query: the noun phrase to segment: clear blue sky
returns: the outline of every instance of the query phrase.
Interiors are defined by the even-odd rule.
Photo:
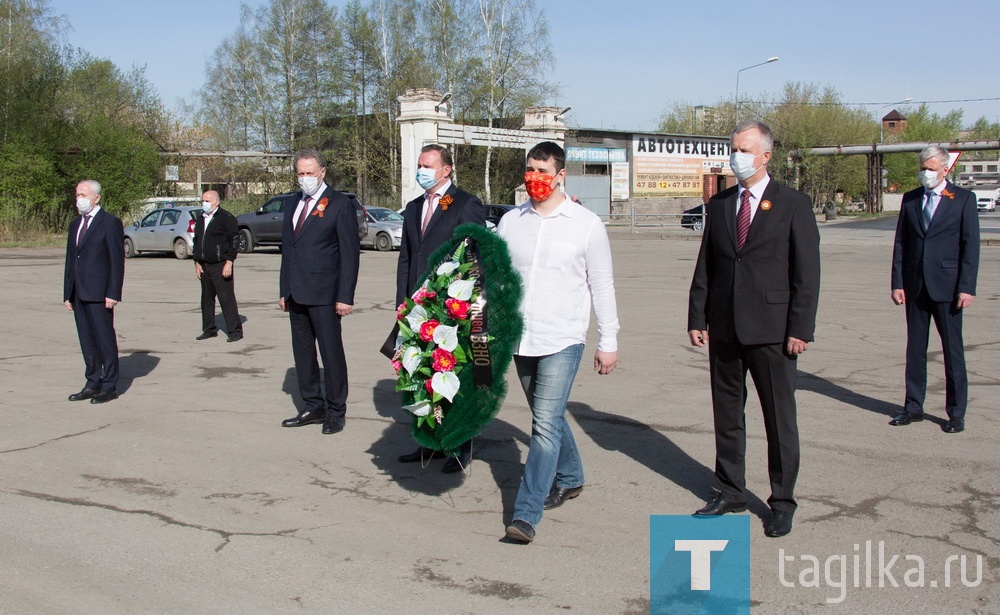
[[[912,97],[915,103],[947,100],[1000,99],[1000,63],[998,59],[1000,1],[984,0],[951,4],[925,0],[840,0],[836,2],[773,0],[739,1],[728,0],[675,2],[668,0],[557,0],[539,3],[549,18],[555,66],[551,76],[562,88],[549,103],[573,107],[568,117],[571,126],[651,131],[671,100],[710,105],[735,93],[737,70],[779,55],[780,61],[742,72],[739,90],[749,96],[777,96],[787,80],[835,86],[848,103],[889,103]],[[240,0],[49,0],[51,9],[69,20],[68,42],[125,68],[145,64],[147,75],[167,105],[174,108],[182,98],[192,103],[204,80],[205,65],[219,42],[234,31],[239,20]],[[1000,100],[933,103],[930,110],[942,114],[961,107],[966,125],[985,115],[990,122],[1000,121]],[[879,105],[865,106],[875,117]],[[264,0],[244,0],[253,7]]]

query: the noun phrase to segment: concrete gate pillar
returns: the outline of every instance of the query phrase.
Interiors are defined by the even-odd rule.
[[[438,124],[450,122],[447,105],[440,90],[428,88],[412,88],[405,91],[404,95],[397,98],[400,104],[400,114],[397,120],[400,126],[401,141],[400,145],[401,163],[400,167],[401,177],[401,207],[424,191],[415,181],[415,176],[420,149],[427,144],[438,143]]]

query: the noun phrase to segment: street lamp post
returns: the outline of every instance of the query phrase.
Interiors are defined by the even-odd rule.
[[[775,56],[767,59],[766,61],[740,69],[737,73],[735,105],[736,123],[739,124],[739,80],[741,72],[757,67],[778,61],[779,57]]]
[[[891,103],[881,106],[879,109],[878,115],[880,127],[880,135],[879,144],[883,143],[883,128],[882,115],[881,111],[886,108],[892,106],[910,102],[914,99],[912,97],[908,97],[901,101]]]

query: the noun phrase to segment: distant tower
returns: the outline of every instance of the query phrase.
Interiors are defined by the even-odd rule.
[[[906,132],[907,123],[907,119],[894,109],[882,118],[882,129],[885,134],[900,134]]]

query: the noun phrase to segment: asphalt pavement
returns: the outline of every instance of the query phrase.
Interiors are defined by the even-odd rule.
[[[476,442],[469,474],[443,475],[439,459],[425,468],[395,460],[413,447],[407,418],[398,406],[391,368],[377,350],[394,320],[395,253],[364,252],[355,311],[344,323],[351,386],[346,430],[324,437],[318,425],[288,430],[279,423],[297,411],[288,319],[277,307],[279,253],[270,249],[238,258],[235,284],[247,337],[234,344],[221,337],[199,342],[199,290],[191,262],[150,255],[128,260],[124,299],[116,311],[122,370],[121,399],[101,406],[66,401],[83,383],[83,367],[72,317],[61,304],[62,249],[1,249],[0,392],[0,612],[32,614],[97,613],[646,613],[649,609],[649,515],[688,515],[712,497],[713,437],[706,352],[689,346],[685,332],[687,291],[699,244],[692,232],[636,235],[612,232],[621,331],[619,369],[607,377],[593,373],[594,330],[572,393],[569,415],[585,465],[586,487],[581,496],[544,515],[535,542],[526,546],[502,542],[527,450],[531,415],[513,377],[504,409]],[[996,325],[1000,283],[1000,248],[983,247],[978,296],[965,317],[971,402],[964,434],[943,434],[944,381],[939,341],[932,337],[927,421],[902,428],[886,425],[903,398],[904,313],[888,299],[892,229],[821,223],[823,278],[816,340],[799,361],[799,422],[803,453],[794,530],[784,539],[765,538],[760,524],[767,513],[766,451],[759,406],[751,390],[747,411],[751,544],[751,595],[754,613],[1000,613],[1000,455],[1000,327]]]

